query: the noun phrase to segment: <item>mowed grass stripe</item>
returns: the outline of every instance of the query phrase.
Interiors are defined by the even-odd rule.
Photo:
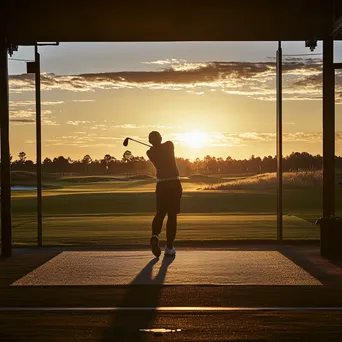
[[[133,215],[120,216],[100,216],[50,217],[44,219],[43,231],[44,245],[114,245],[147,245],[151,230],[152,215]],[[201,241],[243,239],[276,239],[276,215],[193,215],[180,215],[178,228],[177,241]],[[319,235],[319,228],[297,217],[284,217],[284,237],[290,239],[317,239]],[[13,239],[15,245],[30,245],[36,243],[36,222],[29,222],[13,228]],[[165,240],[165,228],[160,238]]]

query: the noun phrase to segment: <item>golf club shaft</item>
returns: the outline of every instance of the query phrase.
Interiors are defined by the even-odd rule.
[[[128,139],[131,140],[146,146],[149,147],[153,147],[151,145],[144,143],[134,139],[130,138]]]

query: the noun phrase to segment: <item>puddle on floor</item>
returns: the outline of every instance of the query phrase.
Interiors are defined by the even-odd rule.
[[[154,328],[150,329],[139,329],[140,332],[144,332],[160,334],[169,333],[181,332],[181,329],[175,329],[159,328]]]

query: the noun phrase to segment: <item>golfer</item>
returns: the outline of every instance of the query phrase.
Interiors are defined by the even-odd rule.
[[[160,257],[161,251],[159,244],[159,235],[162,229],[164,219],[167,213],[168,217],[166,227],[167,242],[165,250],[165,256],[175,256],[174,239],[175,241],[177,226],[177,215],[180,211],[180,202],[182,195],[182,188],[179,175],[179,171],[176,162],[174,152],[174,145],[170,140],[162,144],[162,138],[159,132],[153,131],[149,135],[149,141],[152,146],[147,152],[148,157],[156,168],[157,183],[156,188],[156,211],[157,211],[152,223],[152,236],[150,241],[152,252],[156,257]]]

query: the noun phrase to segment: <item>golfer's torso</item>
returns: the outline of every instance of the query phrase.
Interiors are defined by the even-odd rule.
[[[179,177],[179,171],[176,162],[174,154],[174,148],[172,142],[166,142],[153,150],[153,163],[156,169],[156,175],[158,180],[164,180]]]

